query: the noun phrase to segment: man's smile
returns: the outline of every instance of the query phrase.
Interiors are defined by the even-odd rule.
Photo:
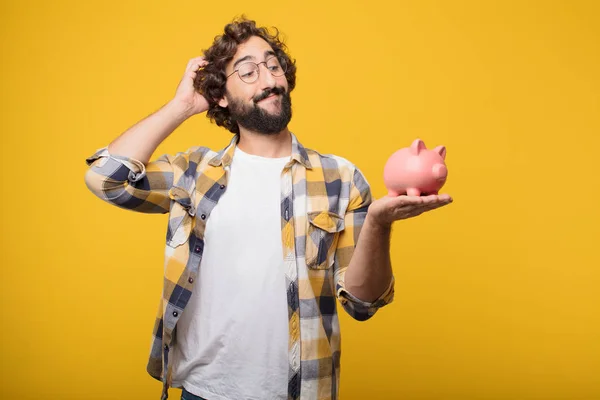
[[[264,102],[277,97],[280,95],[274,93],[265,98],[259,101],[258,103]]]

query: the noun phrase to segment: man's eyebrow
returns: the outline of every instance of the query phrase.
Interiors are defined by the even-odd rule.
[[[235,69],[238,64],[242,62],[250,59],[254,59],[254,57],[250,55],[247,55],[235,61],[233,65],[233,69]]]
[[[247,55],[235,61],[233,65],[233,69],[235,69],[237,65],[244,61],[251,60],[249,59],[254,59],[254,57],[250,55]],[[276,56],[276,53],[272,50],[267,50],[266,52],[265,50],[264,56],[265,60],[268,56]]]

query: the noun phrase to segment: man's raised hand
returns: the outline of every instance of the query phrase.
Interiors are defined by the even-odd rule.
[[[189,60],[183,76],[178,86],[174,97],[173,102],[177,104],[190,116],[204,112],[208,110],[209,106],[208,102],[204,96],[195,89],[194,82],[199,69],[207,65],[208,64],[203,57],[196,57]]]

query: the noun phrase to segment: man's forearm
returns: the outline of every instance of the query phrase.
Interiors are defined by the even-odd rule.
[[[344,282],[346,290],[354,296],[364,301],[369,302],[376,300],[388,288],[393,276],[390,257],[390,244],[391,226],[382,226],[374,222],[368,213],[361,231],[357,245],[345,275]]]
[[[149,161],[156,148],[182,123],[191,116],[185,107],[176,102],[171,101],[154,113],[139,122],[127,130],[109,144],[108,149],[111,154],[122,156],[135,159],[145,164]]]

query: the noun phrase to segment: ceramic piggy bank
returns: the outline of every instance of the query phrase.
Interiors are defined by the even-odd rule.
[[[445,160],[446,150],[444,146],[440,146],[436,147],[432,150],[428,150],[422,140],[416,139],[410,147],[401,149],[392,154],[388,160],[384,168],[384,183],[388,191],[388,196],[396,196],[405,194],[411,196],[415,196],[433,194],[438,194],[439,189],[445,184],[448,172],[444,160]]]

